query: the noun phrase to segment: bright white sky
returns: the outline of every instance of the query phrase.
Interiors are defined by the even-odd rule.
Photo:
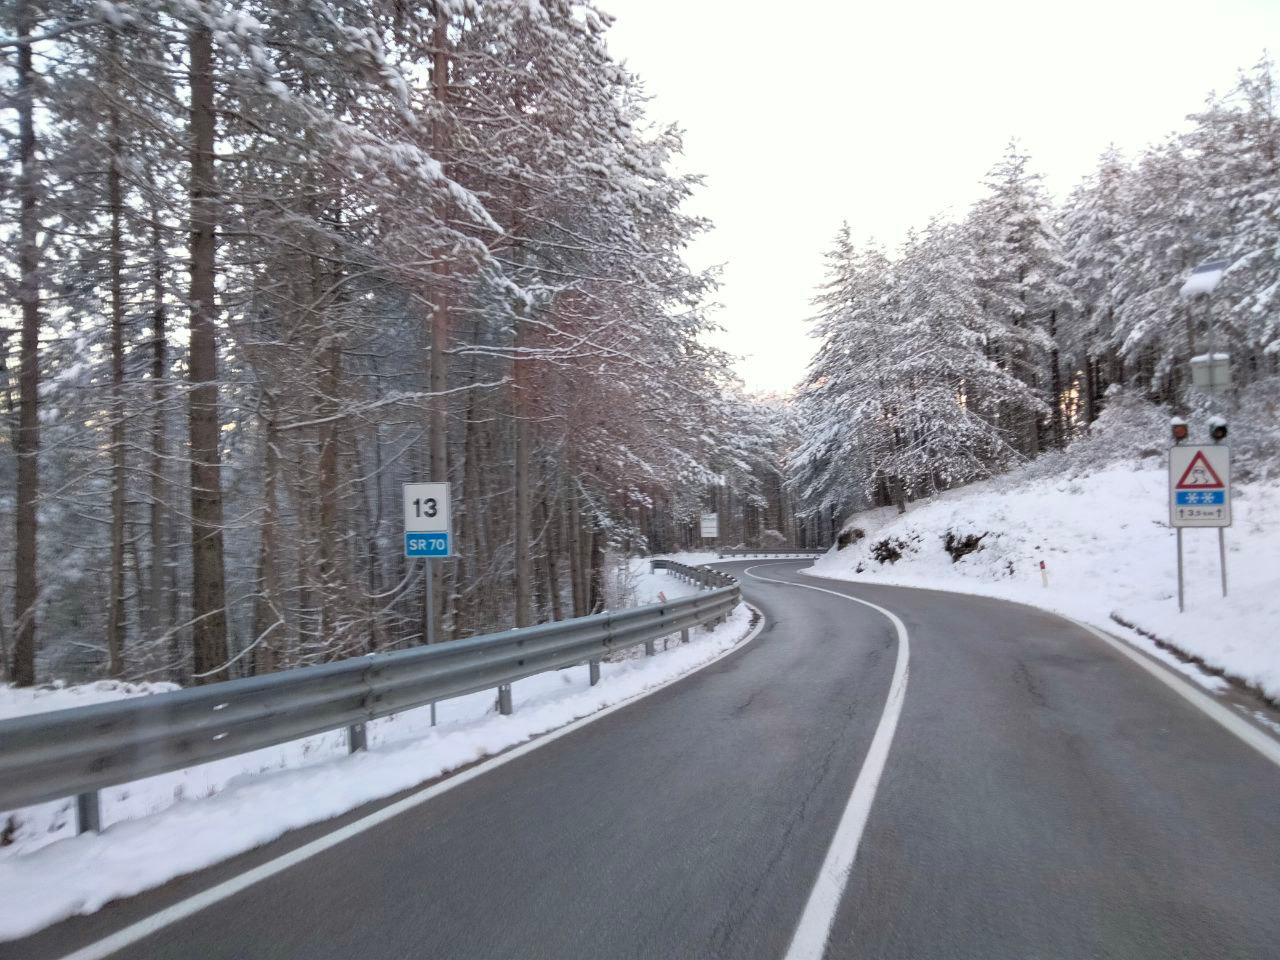
[[[895,244],[935,213],[963,211],[981,192],[981,181],[1012,135],[1019,137],[1051,191],[1062,196],[1089,170],[1110,141],[1130,154],[1178,127],[1212,89],[1227,90],[1239,69],[1256,63],[1267,44],[1280,42],[1280,0],[1084,0],[1050,5],[1022,0],[953,0],[949,2],[798,0],[785,4],[743,0],[597,0],[618,19],[610,35],[610,49],[645,80],[656,120],[678,123],[686,132],[686,170],[706,174],[707,186],[690,209],[715,221],[716,229],[690,252],[695,267],[724,263],[721,345],[743,358],[737,369],[752,389],[786,390],[801,377],[813,347],[805,323],[813,290],[822,278],[822,255],[844,218],[857,236]]]

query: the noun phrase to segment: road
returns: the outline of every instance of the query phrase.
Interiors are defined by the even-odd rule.
[[[764,958],[785,958],[824,863],[878,737],[889,749],[850,871],[842,872],[817,940],[829,958],[1261,958],[1280,954],[1280,768],[1096,637],[1068,621],[1028,608],[982,598],[815,580],[797,572],[805,563],[726,563],[767,621],[757,640],[705,669],[132,943],[116,955],[131,958],[306,958],[310,960]],[[68,955],[140,920],[333,829],[332,823],[305,830],[225,864],[0,948],[0,955],[36,960]],[[904,649],[885,615],[840,593],[895,612],[909,635],[909,671],[895,729],[884,730],[895,667]]]

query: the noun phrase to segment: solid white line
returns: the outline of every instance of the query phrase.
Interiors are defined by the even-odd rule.
[[[424,803],[450,790],[574,732],[584,726],[634,703],[674,683],[687,678],[746,646],[760,634],[765,622],[760,610],[747,604],[758,616],[756,625],[742,640],[694,669],[518,746],[374,812],[306,844],[179,902],[65,956],[60,960],[102,960],[158,931],[221,901]]]
[[[1273,763],[1280,767],[1280,740],[1229,710],[1220,702],[1133,645],[1087,623],[1069,618],[1058,612],[1020,601],[1002,601],[1032,608],[1066,620],[1084,629],[1120,653],[1164,684],[1227,731],[1258,752]],[[983,598],[982,594],[967,593],[947,587],[919,588],[885,584],[896,589],[935,589],[940,592],[954,593],[961,596]],[[842,578],[801,570],[801,574],[809,577],[847,583],[852,582]]]
[[[908,682],[909,647],[908,633],[901,619],[891,611],[876,604],[829,589],[756,575],[750,567],[744,573],[754,579],[827,593],[870,608],[885,616],[894,626],[898,637],[897,656],[888,694],[882,715],[843,813],[795,930],[784,960],[821,960],[824,953],[886,762],[903,704]]]
[[[1185,680],[1124,642],[1086,623],[1078,621],[1072,621],[1104,642],[1142,668],[1232,734],[1276,765],[1280,767],[1280,743],[1259,728],[1230,711],[1226,707]]]

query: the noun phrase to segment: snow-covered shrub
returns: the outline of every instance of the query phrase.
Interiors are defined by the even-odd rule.
[[[919,539],[918,535],[902,538],[889,536],[875,542],[871,547],[871,557],[881,564],[888,563],[893,564],[902,558],[904,554],[912,552]]]
[[[787,538],[779,531],[772,529],[767,529],[763,531],[761,539],[761,546],[764,548],[783,548],[789,546]]]
[[[944,539],[944,548],[951,557],[953,564],[965,556],[981,549],[981,542],[987,533],[979,534],[971,533],[958,535],[953,531],[948,529]]]
[[[604,561],[604,588],[606,609],[615,610],[636,605],[636,570],[629,558],[620,552],[611,549],[606,551]]]
[[[865,536],[865,531],[861,528],[857,527],[853,527],[841,531],[837,540],[837,549],[843,550],[851,544],[862,540]]]

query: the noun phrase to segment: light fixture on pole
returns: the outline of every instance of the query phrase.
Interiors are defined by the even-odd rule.
[[[1229,259],[1224,258],[1206,261],[1192,270],[1179,291],[1182,298],[1189,301],[1204,297],[1210,343],[1208,352],[1190,358],[1192,387],[1215,398],[1230,388],[1230,367],[1229,354],[1217,352],[1213,312],[1209,304],[1209,298],[1233,262]]]

